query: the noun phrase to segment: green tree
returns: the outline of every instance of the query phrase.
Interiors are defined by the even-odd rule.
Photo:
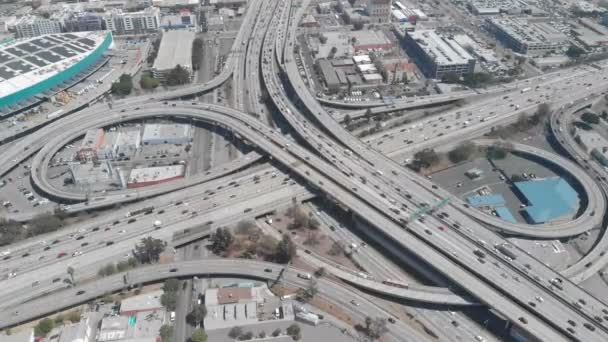
[[[193,308],[191,312],[187,314],[186,319],[186,320],[189,324],[193,326],[197,326],[201,321],[203,321],[207,314],[207,310],[205,305],[203,304],[198,304],[193,307]]]
[[[600,120],[599,116],[597,114],[590,112],[586,112],[581,115],[581,120],[586,123],[589,124],[599,124]]]
[[[291,240],[290,236],[285,234],[282,238],[282,240],[278,243],[277,248],[277,252],[275,256],[276,261],[280,263],[286,263],[290,262],[295,255],[296,255],[297,251],[295,243]]]
[[[344,124],[345,122],[346,126],[350,126],[351,122],[352,124],[352,119],[350,115],[348,114],[347,113],[344,117]]]
[[[365,320],[365,331],[368,336],[372,339],[379,339],[383,335],[388,332],[387,324],[386,319],[378,317],[374,319],[368,316]]]
[[[226,228],[219,227],[210,237],[210,241],[212,242],[211,249],[214,253],[219,254],[226,251],[229,248],[233,241],[233,237],[231,232]]]
[[[475,145],[469,141],[464,143],[460,144],[448,153],[449,160],[453,163],[459,163],[467,160],[475,153],[476,149]]]
[[[414,160],[416,164],[419,164],[422,168],[426,168],[434,165],[438,163],[440,159],[438,154],[436,153],[434,149],[425,149],[414,154]]]
[[[45,318],[38,322],[38,323],[34,328],[35,337],[36,336],[45,337],[54,327],[54,321],[49,318]]]
[[[160,300],[162,305],[168,310],[170,311],[174,311],[176,310],[177,300],[177,293],[175,292],[164,292],[161,296]]]
[[[278,328],[274,330],[271,335],[274,337],[276,337],[280,335],[281,334],[281,330],[282,329]]]
[[[160,82],[160,81],[154,78],[149,74],[146,73],[141,76],[140,82],[140,86],[144,89],[153,89],[159,86]]]
[[[113,94],[120,95],[128,95],[131,93],[133,86],[132,78],[130,75],[126,74],[122,74],[120,77],[118,82],[114,82],[112,85],[111,90]]]
[[[581,48],[577,46],[571,45],[566,52],[566,55],[571,58],[577,58],[581,56],[585,51]]]
[[[196,329],[193,333],[191,339],[192,342],[206,342],[207,340],[207,336],[206,332],[202,329],[198,328],[200,329]]]
[[[496,144],[489,146],[486,150],[486,157],[489,159],[496,160],[500,160],[506,158],[508,151],[503,147],[498,144]]]
[[[319,34],[319,40],[321,44],[325,44],[327,41],[327,37],[321,34],[320,36]]]
[[[179,280],[174,278],[170,278],[172,279],[168,279],[163,283],[162,290],[165,292],[177,292],[179,288]]]
[[[239,341],[246,341],[251,340],[254,336],[253,332],[249,331],[240,335],[237,339]]]
[[[178,64],[175,68],[170,71],[167,76],[166,79],[167,84],[172,86],[175,85],[181,85],[186,84],[190,82],[190,73],[184,68],[180,65]]]
[[[160,255],[164,250],[166,246],[165,242],[159,239],[157,239],[150,237],[142,238],[141,243],[136,245],[134,250],[132,251],[133,255],[139,263],[146,264],[157,262],[159,259]]]
[[[229,337],[233,339],[235,339],[237,338],[243,333],[243,329],[241,327],[237,326],[236,326],[232,328],[231,328],[228,334]]]
[[[354,30],[358,31],[363,29],[364,27],[364,23],[361,21],[355,21],[353,24],[353,26]]]
[[[295,340],[299,340],[301,336],[301,330],[300,326],[296,323],[295,323],[291,325],[286,329],[286,333],[290,336]]]
[[[172,342],[173,340],[174,329],[172,325],[164,325],[160,327],[159,334],[161,337],[161,341],[164,342]]]
[[[118,272],[123,272],[129,269],[130,267],[128,261],[122,260],[116,264],[116,268]]]

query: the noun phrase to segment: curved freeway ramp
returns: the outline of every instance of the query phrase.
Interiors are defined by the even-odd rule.
[[[580,234],[597,227],[602,223],[602,214],[606,205],[606,201],[600,188],[598,188],[594,180],[590,177],[579,167],[569,160],[554,153],[550,152],[528,145],[509,142],[509,146],[518,152],[531,155],[535,157],[540,158],[558,167],[573,176],[581,185],[588,199],[588,204],[586,209],[579,217],[572,221],[555,223],[549,223],[533,225],[511,223],[496,217],[488,215],[478,210],[464,207],[464,201],[460,200],[459,207],[465,213],[484,223],[489,225],[502,232],[510,234],[548,239],[551,238],[561,238]],[[474,143],[481,146],[490,146],[497,143],[504,143],[503,141],[497,140],[476,140]]]
[[[597,191],[603,191],[604,194],[608,193],[608,182],[604,180],[608,175],[604,167],[588,156],[586,152],[580,148],[574,139],[569,133],[574,113],[584,107],[592,105],[597,99],[590,100],[575,104],[566,107],[554,112],[551,117],[550,122],[551,131],[557,141],[564,149],[568,153],[578,162],[583,166],[587,166],[589,173],[593,172],[596,176],[600,187]],[[608,263],[608,234],[606,234],[606,227],[602,227],[601,235],[599,239],[590,251],[582,258],[574,264],[561,273],[570,278],[574,283],[579,283],[593,276],[603,269]],[[584,162],[589,159],[592,161]]]

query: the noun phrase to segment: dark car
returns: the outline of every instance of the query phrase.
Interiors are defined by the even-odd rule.
[[[106,246],[109,246],[114,244],[114,242],[112,241],[108,241],[107,243],[106,241]]]
[[[174,268],[170,269],[170,273],[171,271],[173,273],[178,271],[178,269],[177,268]]]
[[[272,271],[272,269],[267,268],[263,270],[266,272],[271,273]]]
[[[84,290],[80,290],[75,294],[77,295],[81,295],[85,293],[85,291]]]

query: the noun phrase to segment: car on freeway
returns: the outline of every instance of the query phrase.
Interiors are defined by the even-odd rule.
[[[67,254],[64,252],[59,252],[57,256],[57,258],[60,258],[65,256]]]

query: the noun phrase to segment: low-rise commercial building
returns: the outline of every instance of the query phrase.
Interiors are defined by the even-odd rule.
[[[146,124],[144,127],[142,142],[145,145],[170,144],[186,144],[192,141],[191,126],[186,124]]]
[[[484,20],[489,31],[493,33],[498,40],[504,45],[519,53],[526,54],[537,55],[552,51],[556,51],[564,48],[569,45],[568,37],[563,33],[558,30],[549,22],[528,20],[517,18],[494,18]]]
[[[576,131],[575,139],[580,146],[600,163],[608,168],[608,141],[602,136],[598,133],[593,131],[585,131],[580,129]]]
[[[161,28],[164,30],[185,30],[183,29],[191,30],[197,32],[198,30],[198,24],[196,15],[189,10],[183,9],[177,14],[171,14],[162,16],[161,21]]]
[[[570,219],[577,211],[579,204],[579,200],[578,193],[562,178],[557,177],[542,180],[538,180],[519,182],[514,183],[515,188],[527,205],[524,209],[524,215],[529,222],[534,224],[538,224],[551,221],[560,221],[566,219]]]
[[[494,15],[502,13],[509,14],[514,14],[531,13],[532,8],[526,1],[522,0],[469,0],[468,6],[474,14],[479,15]]]
[[[185,165],[172,165],[168,166],[162,166],[143,168],[132,169],[126,184],[128,188],[135,188],[149,186],[163,183],[183,178],[185,174]],[[121,315],[122,313],[122,306],[121,308]]]
[[[418,30],[420,31],[409,32],[405,35],[404,44],[406,50],[408,54],[415,62],[425,76],[432,78],[440,79],[447,75],[453,74],[458,76],[474,72],[476,59],[451,38],[438,35],[435,30]]]
[[[160,301],[163,291],[160,290],[132,297],[121,300],[120,313],[123,316],[133,316],[139,313],[144,312],[148,312],[152,311],[163,310],[163,307]]]
[[[192,77],[192,47],[195,36],[195,32],[178,30],[179,31],[169,31],[164,33],[162,38],[157,57],[154,62],[152,70],[154,77],[160,80],[166,80],[168,73],[179,65],[181,67],[189,72],[190,77]]]
[[[204,320],[204,325],[206,330],[211,330],[258,323],[259,322],[257,308],[257,303],[263,301],[263,296],[261,295],[262,287],[229,287],[231,288],[207,289],[205,292],[205,304],[207,308],[207,315]]]
[[[69,165],[69,174],[74,183],[79,186],[85,188],[94,188],[98,189],[115,188],[124,188],[124,184],[120,170],[113,167],[110,161],[105,161],[95,164],[91,162],[83,163],[73,163]]]

